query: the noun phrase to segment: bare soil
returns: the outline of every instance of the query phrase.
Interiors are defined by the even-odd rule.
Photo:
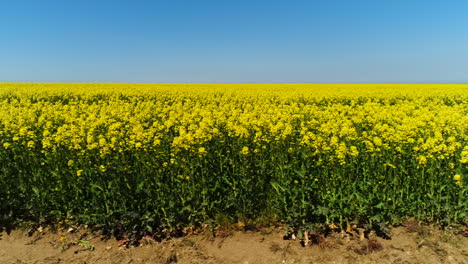
[[[468,263],[468,236],[462,234],[425,227],[399,227],[391,230],[389,239],[373,236],[366,238],[358,233],[335,233],[327,237],[310,237],[310,243],[304,247],[298,239],[285,240],[282,231],[278,228],[266,228],[259,231],[227,231],[215,237],[209,232],[156,242],[150,238],[144,239],[139,247],[127,247],[121,242],[114,239],[103,240],[102,237],[89,235],[83,231],[76,232],[40,230],[31,235],[27,231],[15,230],[8,234],[3,232],[0,237],[0,263],[32,263],[36,264],[45,263],[155,263],[263,263],[449,263]]]

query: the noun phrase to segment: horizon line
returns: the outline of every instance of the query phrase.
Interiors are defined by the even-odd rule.
[[[334,85],[354,84],[359,85],[380,85],[385,84],[392,85],[390,84],[407,85],[443,85],[468,84],[468,82],[439,83],[435,82],[370,82],[307,82],[271,82],[273,83],[265,82],[71,82],[73,81],[67,82],[46,82],[42,81],[36,82],[20,82],[0,81],[0,84],[36,84],[40,83],[47,84],[193,84],[214,85],[233,84],[231,85],[240,84],[264,85],[267,84],[296,85],[300,84],[315,85],[323,85],[327,84]]]

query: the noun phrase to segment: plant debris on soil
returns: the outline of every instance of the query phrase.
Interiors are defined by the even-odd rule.
[[[159,241],[150,236],[143,237],[136,246],[131,245],[124,239],[107,238],[85,230],[73,229],[59,231],[46,228],[40,228],[34,232],[16,229],[8,233],[4,232],[0,234],[0,263],[117,263],[277,263],[461,263],[468,263],[468,237],[462,232],[443,230],[427,226],[420,226],[415,223],[410,222],[390,230],[386,239],[371,233],[364,235],[363,231],[335,232],[327,235],[305,232],[302,239],[285,235],[281,228],[267,228],[251,231],[219,230],[214,233],[208,231],[186,236],[169,238]]]

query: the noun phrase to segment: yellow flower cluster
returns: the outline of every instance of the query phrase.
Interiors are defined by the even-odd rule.
[[[86,155],[90,153],[104,158],[117,152],[130,151],[149,151],[156,153],[170,150],[174,158],[180,152],[188,151],[204,158],[214,147],[209,143],[230,144],[227,140],[234,138],[239,144],[237,152],[243,155],[255,155],[267,150],[267,146],[283,144],[286,151],[291,152],[301,149],[308,149],[311,156],[317,157],[317,162],[334,163],[343,165],[357,161],[360,156],[382,158],[382,166],[396,167],[390,161],[409,157],[421,168],[433,161],[449,161],[455,167],[468,162],[467,130],[468,126],[468,85],[363,85],[241,84],[222,85],[196,84],[30,84],[1,83],[0,88],[0,148],[6,149],[21,146],[30,151],[37,151],[47,154],[67,149]],[[173,159],[164,162],[164,166],[173,163]],[[102,165],[99,169],[104,172],[107,168]],[[71,159],[69,165],[74,166]]]

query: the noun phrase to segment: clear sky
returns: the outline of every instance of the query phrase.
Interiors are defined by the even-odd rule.
[[[324,0],[320,1],[230,0],[156,0],[152,1],[136,0],[0,0],[0,82],[119,82],[222,83],[468,83],[468,1],[464,0]]]

